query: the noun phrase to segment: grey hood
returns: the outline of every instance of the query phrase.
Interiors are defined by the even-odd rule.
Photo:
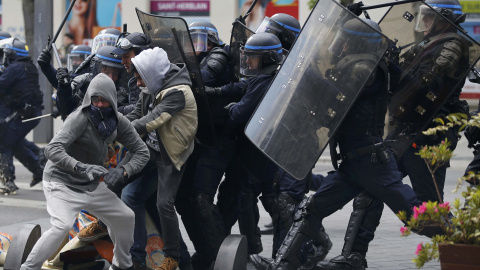
[[[166,53],[163,49],[156,47],[155,48],[142,51],[139,55],[136,56],[131,60],[137,71],[141,77],[145,84],[151,94],[156,93],[163,88],[163,84],[165,76],[170,68],[170,62]]]
[[[87,90],[84,98],[81,107],[84,108],[90,107],[91,103],[91,96],[99,96],[109,101],[111,106],[114,110],[116,115],[117,111],[117,93],[116,89],[115,84],[112,79],[105,74],[101,73],[94,77],[91,81]]]

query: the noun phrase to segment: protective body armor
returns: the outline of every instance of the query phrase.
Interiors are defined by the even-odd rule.
[[[224,79],[220,77],[225,73],[225,72],[228,67],[228,55],[226,51],[220,47],[215,47],[200,61],[200,69],[203,71],[206,67],[208,70],[214,77]],[[210,87],[220,86],[228,83],[228,81],[222,80],[218,80],[215,82],[219,85],[210,85],[206,79],[204,82],[206,86],[212,86]]]
[[[357,100],[346,116],[344,121],[337,131],[337,134],[367,134],[379,136],[383,135],[384,120],[387,109],[387,93],[388,83],[383,83],[387,81],[375,77],[387,77],[388,72],[385,64],[382,60],[377,67],[377,71],[372,74],[368,80],[367,84],[360,94]],[[364,76],[362,72],[369,75],[372,68],[378,61],[375,56],[368,54],[356,54],[344,57],[335,67],[329,75],[333,82],[338,81],[351,81],[355,83],[355,77]]]
[[[38,78],[38,71],[29,58],[21,58],[10,64],[9,68],[13,68],[17,65],[21,66],[21,68],[26,72],[21,76],[24,77],[20,80],[17,80],[16,82],[9,91],[9,95],[2,98],[2,103],[8,107],[14,110],[19,110],[24,108],[25,104],[29,104],[35,107],[42,105],[43,101],[43,95],[40,89]]]

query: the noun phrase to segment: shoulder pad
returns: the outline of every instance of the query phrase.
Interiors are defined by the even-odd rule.
[[[207,62],[207,66],[211,72],[212,72],[216,75],[222,74],[226,69],[228,65],[228,54],[222,49],[217,47],[213,49],[207,57],[206,62]]]

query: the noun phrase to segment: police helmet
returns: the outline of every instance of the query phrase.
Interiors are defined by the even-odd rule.
[[[434,32],[434,31],[444,19],[438,14],[440,14],[452,23],[455,24],[464,23],[466,15],[462,12],[462,8],[458,0],[428,0],[424,2],[428,5],[420,5],[419,12],[416,22],[415,31],[425,33],[425,34]]]
[[[208,40],[216,45],[223,45],[223,42],[220,41],[217,29],[213,24],[205,21],[198,21],[190,24],[189,29],[190,35],[196,52],[206,52],[208,45]]]
[[[292,16],[287,14],[282,13],[274,14],[271,18],[265,17],[263,21],[257,29],[256,33],[266,32],[274,34],[280,39],[283,49],[290,50],[296,38],[300,32],[301,28],[299,21]]]
[[[76,70],[80,65],[91,53],[91,49],[89,46],[85,45],[77,45],[72,48],[71,52],[67,55],[67,69],[70,70]]]
[[[115,46],[116,42],[118,38],[121,33],[120,30],[113,28],[107,28],[102,30],[94,37],[91,49],[92,54],[96,53],[98,49],[102,47],[107,45],[111,46]]]
[[[103,73],[109,76],[113,81],[117,82],[121,76],[123,71],[124,71],[124,67],[121,62],[121,56],[117,55],[112,55],[111,52],[115,47],[108,45],[99,48],[92,59],[91,68],[92,66],[92,74],[95,76],[100,73]]]
[[[366,53],[374,53],[382,43],[383,39],[381,34],[381,29],[377,23],[369,19],[361,19],[355,18],[346,22],[338,32],[332,41],[328,49],[331,54],[337,57],[342,57],[347,54]]]
[[[9,38],[1,40],[0,41],[0,64],[3,64],[7,68],[8,64],[16,60],[16,59],[29,56],[29,52],[28,47],[25,43],[21,41],[16,38]]]
[[[134,51],[135,55],[138,55],[142,51],[149,48],[151,41],[150,37],[142,33],[138,32],[128,33],[130,32],[122,32],[119,36],[116,42],[115,46],[116,48],[110,54],[123,55],[132,50]]]
[[[240,49],[240,73],[246,76],[254,76],[262,73],[262,69],[274,65],[280,64],[283,59],[282,49],[282,45],[278,37],[273,34],[263,32],[265,33],[257,33],[252,35]]]
[[[7,38],[11,38],[11,36],[8,32],[2,31],[0,31],[0,40],[7,39]]]

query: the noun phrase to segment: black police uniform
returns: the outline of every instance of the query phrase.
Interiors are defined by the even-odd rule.
[[[235,99],[224,96],[224,98],[209,98],[209,107],[218,141],[218,145],[213,147],[206,146],[196,141],[194,150],[187,162],[181,185],[177,195],[176,207],[186,228],[187,232],[195,247],[196,253],[192,258],[193,269],[202,269],[210,267],[215,260],[219,249],[226,235],[222,218],[216,206],[213,202],[219,184],[228,165],[231,161],[235,153],[235,134],[229,131],[225,126],[228,119],[228,112],[223,108]],[[197,57],[200,64],[202,79],[207,87],[216,87],[229,83],[230,73],[228,66],[228,55],[221,46],[216,46],[208,52],[203,52]]]
[[[43,108],[43,94],[40,90],[38,79],[38,72],[30,57],[19,57],[9,64],[0,78],[0,93],[1,97],[0,110],[0,119],[2,119],[0,151],[1,154],[0,163],[2,173],[1,178],[1,182],[6,185],[7,193],[16,191],[18,189],[13,182],[15,178],[13,160],[13,153],[19,160],[23,160],[29,170],[37,170],[40,165],[38,159],[38,154],[30,150],[24,142],[25,137],[41,120],[35,120],[22,123],[22,119],[32,118],[40,115]]]

